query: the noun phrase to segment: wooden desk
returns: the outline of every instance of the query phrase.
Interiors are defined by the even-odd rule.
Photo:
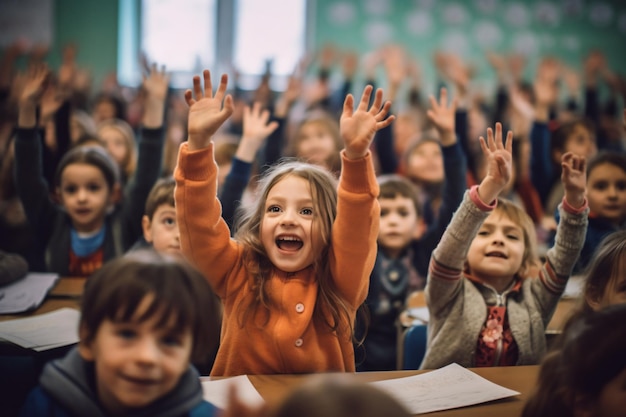
[[[519,367],[478,368],[470,369],[475,373],[501,386],[518,391],[521,395],[505,399],[463,408],[442,411],[428,414],[433,416],[444,417],[464,416],[499,417],[503,416],[512,417],[519,416],[530,393],[536,383],[539,366],[521,366]],[[309,378],[315,377],[317,375],[249,375],[249,379],[263,398],[272,406],[276,405],[290,392]],[[429,371],[391,371],[389,372],[364,372],[353,374],[358,381],[369,382],[409,376],[420,374]]]
[[[37,309],[21,313],[4,315],[0,315],[0,321],[5,321],[47,313],[65,307],[80,309],[79,303],[83,290],[86,278],[78,277],[62,277],[49,292],[44,301]]]

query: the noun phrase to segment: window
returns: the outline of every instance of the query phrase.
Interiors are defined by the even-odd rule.
[[[306,21],[306,0],[238,0],[236,8],[234,46],[234,66],[241,74],[242,89],[251,89],[255,87],[259,76],[265,72],[267,62],[271,63],[272,73],[278,77],[273,81],[279,81],[292,73],[299,60],[303,57],[305,49]]]
[[[239,71],[241,88],[252,89],[256,87],[268,61],[272,62],[273,88],[279,89],[304,54],[306,30],[306,0],[142,0],[140,9],[133,1],[120,0],[120,23],[118,79],[125,85],[137,85],[141,78],[138,57],[143,52],[149,61],[166,66],[166,70],[172,74],[172,86],[176,88],[188,88],[192,74],[199,74],[202,69],[209,68],[215,73]]]

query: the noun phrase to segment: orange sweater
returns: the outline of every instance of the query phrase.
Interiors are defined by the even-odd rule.
[[[302,373],[355,370],[353,347],[349,335],[332,333],[326,325],[312,318],[319,288],[311,267],[291,274],[275,269],[266,287],[272,309],[267,322],[263,313],[239,326],[239,312],[248,305],[252,295],[250,288],[251,278],[242,263],[242,245],[232,239],[227,225],[221,216],[221,206],[217,197],[217,166],[213,154],[213,143],[205,149],[190,152],[184,142],[180,149],[175,175],[176,183],[175,200],[183,254],[201,270],[223,302],[224,312],[220,347],[211,374],[215,376],[230,376],[244,374]],[[337,215],[332,229],[332,248],[328,259],[337,289],[349,304],[351,318],[353,322],[357,310],[366,298],[370,274],[374,264],[379,223],[378,187],[370,154],[360,160],[347,160],[342,152],[342,174],[339,182]]]

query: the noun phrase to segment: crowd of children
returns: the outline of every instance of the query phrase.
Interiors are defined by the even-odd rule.
[[[17,279],[28,270],[88,277],[82,304],[79,345],[64,358],[48,363],[22,415],[119,415],[140,410],[146,415],[212,415],[217,411],[203,401],[197,371],[215,376],[288,373],[345,372],[397,369],[399,318],[411,293],[424,290],[429,313],[427,349],[421,368],[435,369],[454,362],[469,367],[542,364],[539,388],[527,405],[526,415],[564,415],[579,406],[593,414],[620,405],[606,400],[607,391],[624,380],[624,363],[616,361],[611,373],[586,381],[589,369],[603,369],[623,353],[624,332],[605,330],[607,317],[621,317],[626,299],[626,128],[617,134],[619,93],[626,97],[626,85],[596,50],[585,59],[581,76],[551,56],[539,61],[533,82],[524,82],[521,57],[487,56],[498,78],[494,103],[472,90],[471,66],[453,54],[437,53],[433,61],[441,84],[426,101],[416,65],[398,46],[385,47],[363,60],[365,87],[354,86],[358,68],[356,55],[325,48],[316,67],[297,69],[282,93],[271,92],[268,72],[257,90],[247,95],[224,74],[218,80],[206,69],[184,93],[171,91],[167,70],[148,65],[137,93],[115,85],[92,97],[83,72],[75,63],[76,49],[67,47],[60,69],[53,71],[34,53],[26,71],[15,73],[14,62],[21,52],[18,46],[7,49],[0,63],[2,166],[0,170],[0,269],[3,283]],[[582,275],[585,285],[579,308],[550,350],[545,337],[546,328],[571,275]],[[365,387],[344,385],[331,389],[310,388],[295,395],[276,415],[303,415],[300,406],[314,396],[327,398],[328,416],[352,395],[379,397]],[[342,84],[335,89],[329,74],[340,60]],[[599,89],[604,81],[612,88],[608,102],[601,106]],[[384,89],[376,88],[375,69],[384,67]]]

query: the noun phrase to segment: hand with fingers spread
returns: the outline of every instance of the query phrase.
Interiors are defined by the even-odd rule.
[[[157,64],[153,64],[148,75],[143,77],[142,87],[146,94],[146,98],[144,112],[142,122],[143,126],[149,128],[158,128],[163,125],[164,109],[166,99],[169,86],[170,75],[165,72],[165,67],[162,65],[160,72],[157,68]]]
[[[561,178],[565,193],[565,198],[568,204],[575,208],[579,208],[583,206],[585,202],[586,180],[586,160],[584,156],[577,155],[571,152],[567,152],[562,156],[561,165],[562,169]]]
[[[236,153],[236,157],[242,161],[253,162],[257,152],[267,137],[277,129],[279,123],[275,121],[268,123],[270,114],[268,110],[261,108],[261,103],[255,102],[252,108],[248,106],[244,107],[243,120],[243,134]]]
[[[19,107],[18,126],[22,128],[31,128],[35,126],[37,120],[36,115],[36,109],[46,89],[48,81],[50,77],[50,71],[45,63],[37,63],[29,67],[19,99]]]
[[[357,109],[353,111],[354,99],[352,95],[348,94],[344,102],[343,111],[340,120],[340,133],[344,142],[345,150],[345,154],[348,159],[358,159],[364,157],[367,153],[370,146],[377,131],[390,125],[395,118],[392,114],[386,117],[392,102],[386,101],[383,106],[383,93],[382,89],[378,89],[375,94],[374,102],[368,111],[368,106],[373,88],[370,84],[364,90]]]
[[[487,140],[482,136],[479,138],[482,151],[487,163],[487,174],[480,184],[478,189],[478,193],[482,201],[488,204],[495,200],[510,180],[512,175],[512,151],[513,133],[509,130],[503,142],[502,133],[502,127],[501,123],[496,123],[495,132],[489,127],[487,131]]]
[[[232,113],[234,108],[232,96],[226,93],[228,78],[226,74],[221,75],[220,83],[217,90],[213,96],[210,70],[203,70],[204,88],[202,88],[202,84],[199,76],[194,76],[193,81],[193,92],[189,89],[185,91],[185,99],[189,107],[188,124],[188,148],[190,151],[202,149],[207,147],[211,141],[211,138]]]
[[[448,96],[446,88],[441,88],[439,104],[433,95],[429,97],[431,108],[427,111],[427,115],[430,121],[433,123],[439,134],[442,147],[443,146],[449,146],[456,143],[455,124],[455,115],[457,103],[457,99],[453,98],[449,106],[448,103]]]

